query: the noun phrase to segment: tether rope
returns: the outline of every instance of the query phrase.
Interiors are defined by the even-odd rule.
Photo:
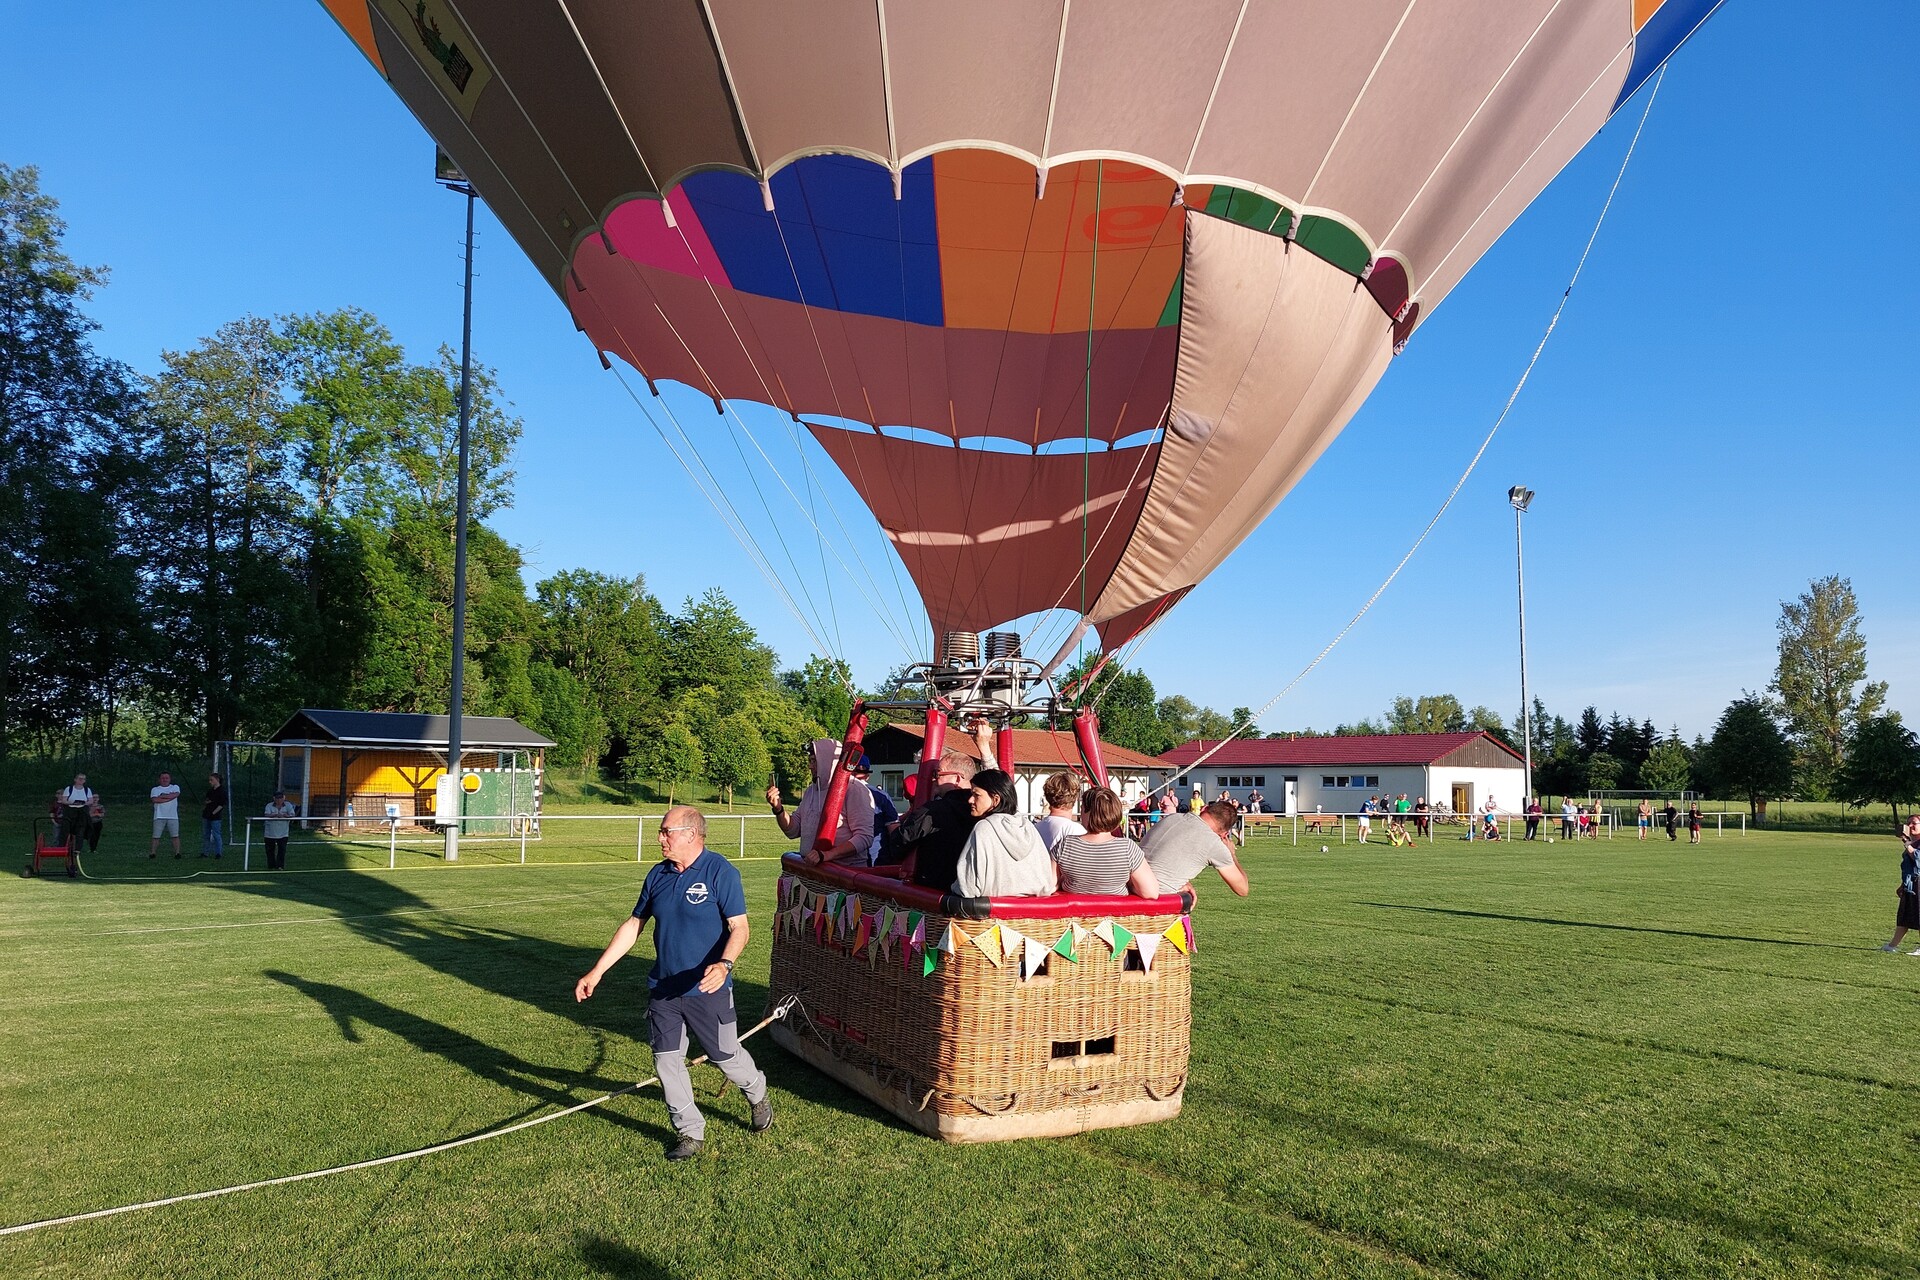
[[[584,1111],[658,1082],[657,1075],[549,1114],[404,1152],[326,1168],[109,1208],[8,1226],[0,1228],[0,1237],[184,1203],[222,1197],[247,1191],[317,1179],[343,1173],[404,1162],[515,1133]],[[742,1043],[777,1020],[784,1018],[797,1002],[796,996],[788,996],[756,1025],[737,1038]],[[689,1067],[709,1061],[705,1054],[688,1063]]]
[[[1562,295],[1536,347],[1504,405],[1454,486],[1428,523],[1379,586],[1326,645],[1283,688],[1223,738],[1180,771],[1183,775],[1199,768],[1257,721],[1313,671],[1366,615],[1412,559],[1453,504],[1511,412],[1561,318],[1615,200],[1663,82],[1666,69],[1663,65],[1591,232]],[[1153,791],[1165,790],[1173,785],[1172,779]]]

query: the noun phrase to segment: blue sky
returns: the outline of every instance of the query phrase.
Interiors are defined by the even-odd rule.
[[[1378,711],[1395,695],[1446,691],[1510,714],[1519,706],[1509,484],[1539,491],[1526,527],[1531,688],[1571,718],[1587,703],[1705,733],[1728,699],[1771,678],[1778,604],[1827,572],[1850,576],[1861,601],[1873,677],[1891,681],[1893,706],[1920,720],[1920,606],[1914,598],[1912,502],[1898,496],[1920,414],[1910,363],[1919,323],[1896,252],[1920,193],[1911,50],[1920,46],[1920,8],[1894,0],[1861,3],[1826,21],[1802,0],[1730,0],[1675,60],[1587,273],[1515,411],[1445,521],[1368,617],[1263,723],[1325,726]],[[37,165],[70,225],[69,252],[114,274],[93,305],[102,349],[143,371],[234,317],[360,305],[378,314],[419,357],[459,336],[461,203],[430,183],[433,144],[316,2],[14,7],[0,56],[0,162]],[[1640,115],[1636,101],[1596,139],[1436,311],[1312,474],[1238,551],[1154,632],[1138,659],[1160,688],[1224,708],[1266,702],[1337,632],[1424,527],[1504,402],[1560,296]],[[474,340],[526,421],[516,506],[496,521],[528,554],[530,580],[573,565],[645,577],[670,605],[713,584],[726,589],[790,664],[816,647],[678,468],[547,287],[483,210]],[[844,591],[829,614],[816,537],[756,460],[766,511],[724,436],[702,446],[785,581],[806,583],[828,640],[869,681],[904,656],[860,595]],[[884,594],[893,596],[884,539],[817,450],[829,536],[843,520]],[[804,499],[806,475],[776,415],[747,419]],[[707,401],[676,400],[688,424],[715,429]]]

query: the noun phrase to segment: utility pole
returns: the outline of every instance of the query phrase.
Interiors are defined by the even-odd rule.
[[[453,782],[447,789],[455,809],[451,814],[437,814],[444,821],[444,861],[458,862],[461,811],[463,807],[461,784],[463,678],[466,611],[466,559],[469,492],[469,446],[471,407],[471,332],[473,285],[474,234],[476,192],[466,176],[441,153],[436,158],[436,176],[441,185],[466,197],[461,380],[459,391],[459,407],[454,577],[452,587],[452,655],[446,776]]]
[[[1524,572],[1521,528],[1522,518],[1534,496],[1534,491],[1518,485],[1509,489],[1508,498],[1515,511],[1516,529],[1516,568],[1518,595],[1520,665],[1523,718],[1526,802],[1529,807],[1534,799],[1533,782],[1531,706],[1528,685],[1525,634],[1524,597]]]

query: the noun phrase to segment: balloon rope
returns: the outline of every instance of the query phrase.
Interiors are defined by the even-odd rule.
[[[1663,82],[1665,69],[1663,65],[1598,216],[1569,281],[1531,357],[1502,408],[1456,483],[1410,548],[1360,608],[1308,664],[1277,693],[1219,741],[1180,771],[1184,774],[1200,767],[1246,730],[1311,673],[1356,626],[1406,567],[1453,504],[1509,415],[1551,337],[1581,275],[1618,192]],[[1172,786],[1171,779],[1155,791]]]
[[[1100,216],[1103,197],[1104,159],[1096,162],[1096,204],[1091,226],[1093,243],[1091,256],[1086,354],[1083,384],[1083,446],[1082,450],[1083,494],[1081,517],[1081,540],[1082,560],[1078,576],[1080,601],[1079,613],[1084,618],[1087,611],[1086,586],[1089,551],[1090,455],[1092,377],[1097,313],[1098,258],[1100,241]]]
[[[515,1133],[596,1107],[658,1082],[656,1075],[560,1110],[417,1149],[337,1166],[93,1211],[0,1227],[0,1237],[165,1206],[226,1196],[252,1190],[312,1180],[337,1174],[399,1163]],[[797,1002],[797,997],[787,996],[762,1021],[737,1037],[740,1042],[746,1041],[777,1020],[785,1018]],[[709,1061],[706,1054],[686,1064],[691,1067]]]

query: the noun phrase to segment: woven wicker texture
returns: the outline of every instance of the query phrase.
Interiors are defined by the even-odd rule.
[[[917,1108],[952,1116],[1008,1116],[1177,1098],[1185,1083],[1190,1033],[1190,956],[1163,940],[1149,969],[1141,968],[1136,947],[1116,952],[1091,932],[1104,918],[1150,939],[1182,924],[1178,914],[1122,914],[1132,899],[1114,898],[1115,914],[1079,919],[1078,962],[1050,952],[1044,969],[1023,981],[1018,954],[995,964],[973,939],[999,925],[1050,949],[1076,922],[997,913],[991,920],[961,920],[953,952],[939,954],[936,947],[953,921],[939,913],[920,916],[926,951],[917,951],[905,938],[861,940],[860,915],[905,908],[884,896],[864,895],[837,918],[800,925],[791,910],[836,892],[831,882],[790,872],[775,925],[771,999],[797,994],[807,1015],[791,1029],[881,1086],[909,1098]],[[936,970],[925,974],[924,954],[936,954]]]

